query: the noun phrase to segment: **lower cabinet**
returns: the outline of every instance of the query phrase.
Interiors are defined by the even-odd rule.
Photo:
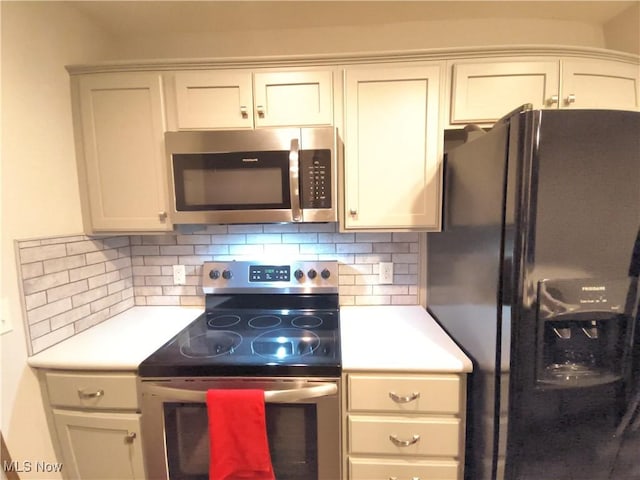
[[[124,373],[53,371],[40,371],[39,376],[53,443],[62,466],[62,474],[65,479],[100,480],[145,480],[145,471],[141,438],[141,420],[137,400],[136,374],[128,372]]]
[[[346,413],[345,430],[346,440],[345,477],[349,480],[393,480],[415,479],[462,480],[464,473],[464,448],[465,442],[466,376],[459,374],[386,374],[348,373],[346,380]]]

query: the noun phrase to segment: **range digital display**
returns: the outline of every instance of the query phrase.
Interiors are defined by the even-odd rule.
[[[281,266],[261,265],[251,265],[249,268],[249,282],[290,282],[290,265]]]

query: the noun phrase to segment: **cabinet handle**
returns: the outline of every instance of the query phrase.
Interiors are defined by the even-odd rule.
[[[565,105],[570,105],[576,102],[576,95],[574,94],[569,94],[565,99]]]
[[[408,403],[416,400],[421,397],[420,396],[420,392],[414,392],[407,396],[402,396],[398,395],[394,392],[389,392],[389,396],[394,402],[403,404],[404,403]]]
[[[552,105],[560,103],[559,102],[559,96],[557,95],[553,95],[548,99],[547,99],[546,103],[548,106]]]
[[[248,118],[248,111],[246,106],[242,105],[240,108],[241,117],[244,119]]]
[[[420,435],[418,434],[414,434],[410,440],[401,440],[395,435],[390,435],[389,438],[394,445],[401,447],[405,447],[410,446],[416,444],[420,439]]]
[[[126,435],[125,440],[128,443],[133,443],[133,442],[137,437],[137,436],[136,432],[131,432]]]
[[[260,118],[264,118],[265,114],[264,106],[260,105],[259,105],[255,108],[257,109],[257,113]]]
[[[158,216],[161,221],[164,221],[167,217],[167,212],[165,211],[160,211],[159,213],[158,211]]]
[[[84,392],[84,390],[78,390],[78,396],[82,399],[98,398],[103,396],[104,394],[104,390],[100,389],[94,392]]]
[[[392,476],[388,478],[390,479],[388,480],[398,480],[398,477],[394,476]],[[421,480],[420,477],[414,477],[416,476],[410,478],[412,479],[409,480]]]
[[[350,209],[350,211],[349,212],[351,216],[356,216],[357,214],[357,210],[355,209]]]

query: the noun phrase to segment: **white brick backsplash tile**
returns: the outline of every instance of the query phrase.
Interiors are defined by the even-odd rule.
[[[361,254],[359,253],[355,255],[355,264],[376,264],[382,261],[386,261],[387,262],[391,261],[391,254]]]
[[[87,262],[84,254],[70,256],[47,260],[43,261],[44,271],[45,274],[57,272],[64,270],[69,270],[80,267],[85,266]]]
[[[40,292],[30,295],[26,295],[24,301],[25,299],[25,306],[26,310],[30,310],[37,307],[41,306],[47,303],[47,296],[45,291]]]
[[[50,332],[51,332],[51,327],[49,319],[42,321],[32,325],[30,325],[28,329],[30,337],[33,339],[40,337]]]
[[[191,256],[179,256],[176,263],[173,264],[178,264],[187,266],[195,266],[202,265],[206,261],[211,261],[213,256],[207,255],[193,255]]]
[[[393,306],[394,305],[413,305],[418,304],[418,299],[417,295],[393,295],[391,298]]]
[[[351,233],[319,233],[318,236],[318,243],[353,243],[355,240],[355,234]]]
[[[405,285],[416,285],[418,280],[416,275],[395,275],[394,273],[394,284]]]
[[[282,235],[282,242],[288,244],[295,243],[299,244],[318,243],[318,233],[286,233]]]
[[[126,281],[128,280],[121,280],[114,282],[107,285],[108,294],[110,295],[117,292],[120,292],[126,288],[130,287],[131,285]]]
[[[241,244],[246,244],[246,235],[242,234],[227,234],[215,235],[215,234],[211,236],[212,242],[213,245],[220,244],[230,245]]]
[[[117,292],[97,300],[89,304],[92,313],[94,313],[103,310],[117,303],[122,300],[122,296],[120,292]]]
[[[371,246],[373,246],[373,253],[410,253],[410,243],[375,243]]]
[[[127,257],[127,258],[131,257],[131,247],[129,246],[125,246],[127,247],[122,247],[117,249],[119,257]]]
[[[391,296],[376,296],[372,295],[370,296],[355,296],[356,305],[391,305]]]
[[[406,263],[410,264],[413,263],[417,264],[419,260],[418,258],[418,254],[410,253],[406,254],[398,253],[396,254],[392,254],[392,261],[395,263]]]
[[[29,295],[37,292],[46,290],[69,282],[69,275],[67,271],[61,271],[63,272],[58,272],[28,279],[23,282],[23,290],[25,295]]]
[[[53,302],[60,299],[65,298],[71,297],[74,295],[84,292],[88,290],[88,284],[87,280],[80,280],[75,282],[70,283],[57,287],[47,290],[47,299],[49,303]]]
[[[167,255],[165,256],[160,255],[156,256],[145,256],[144,261],[145,265],[153,266],[154,265],[174,265],[178,263],[178,259],[177,255]]]
[[[92,277],[88,279],[89,284],[89,288],[93,289],[94,288],[114,282],[120,279],[119,271],[114,271],[112,272],[108,272],[102,275],[96,276],[97,277]]]
[[[191,235],[177,235],[177,245],[209,245],[211,242],[211,235],[199,234],[195,234]]]
[[[118,236],[114,237],[103,239],[104,246],[108,249],[115,249],[131,245],[128,236]]]
[[[147,277],[142,277],[144,282],[143,284],[149,286],[156,286],[173,285],[173,277],[167,276],[145,276]]]
[[[368,295],[372,294],[372,285],[343,285],[339,287],[339,295],[351,295],[355,296]]]
[[[31,344],[32,353],[34,354],[44,350],[47,348],[73,336],[75,332],[74,325],[68,325],[64,327],[53,331],[47,334],[37,338],[32,341]]]
[[[106,262],[107,261],[116,259],[120,256],[116,249],[109,249],[107,250],[102,250],[94,252],[90,252],[85,254],[86,262],[87,265]]]
[[[366,263],[368,264],[339,264],[339,275],[350,275],[365,274],[369,274],[369,275],[373,273],[373,268],[372,264]]]
[[[22,248],[19,250],[20,260],[22,264],[35,262],[50,259],[63,257],[67,255],[66,249],[64,244],[56,244],[54,245],[40,246],[29,248]]]
[[[328,254],[336,252],[336,248],[335,244],[321,244],[315,243],[317,244],[300,244],[300,253],[305,254]]]
[[[251,233],[263,233],[263,225],[257,225],[249,224],[247,225],[228,225],[228,232],[231,234],[238,233],[242,233],[246,234]]]
[[[177,235],[146,235],[142,237],[142,245],[173,245],[177,244]]]
[[[284,259],[292,258],[299,259],[300,257],[300,245],[296,244],[269,244],[264,246],[264,255],[269,258]]]
[[[54,237],[39,240],[41,245],[48,245],[55,244],[66,243],[84,240],[88,239],[88,237],[84,235],[75,235],[77,236]]]
[[[196,245],[193,252],[197,255],[215,255],[228,254],[229,250],[228,245],[224,244],[218,245]]]
[[[71,309],[72,305],[70,298],[64,298],[33,309],[27,312],[28,324],[34,324],[43,320],[48,319],[58,314]]]
[[[415,232],[393,232],[392,237],[394,242],[418,242],[420,234]]]
[[[160,255],[167,256],[186,255],[186,256],[194,254],[194,245],[173,245],[169,246],[160,246]]]
[[[111,317],[110,309],[105,309],[87,316],[73,324],[75,328],[75,333],[79,333],[85,330],[106,320]]]
[[[161,289],[164,296],[193,296],[196,294],[196,290],[194,286],[166,286]]]
[[[268,224],[263,226],[264,233],[292,233],[299,232],[302,225],[292,224]]]
[[[334,223],[309,223],[307,224],[302,224],[299,226],[299,230],[301,233],[312,232],[321,233],[334,232],[336,231],[336,227]]]
[[[34,277],[38,277],[44,275],[44,268],[42,262],[34,262],[36,263],[22,264],[21,267],[22,278],[26,280]]]
[[[110,316],[114,316],[127,310],[135,305],[134,298],[132,294],[124,298],[125,296],[123,293],[123,301],[111,306],[109,309]]]
[[[160,245],[131,245],[131,256],[156,255],[160,254]]]
[[[164,296],[146,296],[146,305],[158,305],[156,306],[165,305],[169,306],[174,305],[180,305],[180,296]]]
[[[337,243],[336,246],[336,251],[339,253],[368,253],[372,252],[372,245],[369,243]]]
[[[381,242],[379,243],[386,242],[390,242],[392,237],[391,233],[356,233],[355,241],[361,243],[365,242],[368,243]]]
[[[378,283],[378,276],[377,274],[375,275],[355,275],[355,284],[358,285],[373,285]]]
[[[105,268],[107,272],[116,270],[120,270],[123,277],[127,272],[123,271],[125,270],[130,271],[132,263],[131,258],[127,257],[122,257],[105,263]],[[131,276],[131,272],[126,276]]]
[[[90,265],[83,267],[73,269],[69,270],[69,277],[70,281],[75,281],[88,278],[97,276],[106,273],[106,268],[104,263],[100,263],[98,264]]]
[[[356,276],[352,275],[339,274],[338,284],[341,285],[355,285],[355,277]]]
[[[55,316],[50,319],[51,329],[52,331],[65,326],[81,319],[91,314],[89,305],[83,305]]]
[[[199,231],[193,233],[198,234],[204,232],[212,234],[223,234],[228,232],[228,230],[227,225],[209,225]]]
[[[202,296],[181,296],[180,299],[180,304],[183,306],[199,306],[204,307],[204,297]]]
[[[274,233],[270,234],[266,234],[262,233],[263,234],[246,234],[246,244],[278,244],[282,243],[282,235]]]
[[[263,254],[264,250],[263,245],[229,245],[229,255],[254,256],[258,256]]]
[[[375,295],[391,295],[389,296],[398,295],[408,295],[408,287],[405,285],[372,285],[372,293]]]
[[[104,248],[102,241],[98,240],[83,240],[85,241],[74,242],[65,244],[66,248],[66,255],[73,255],[86,253],[98,251]]]
[[[162,286],[146,286],[142,287],[137,285],[134,289],[134,296],[158,296],[162,295]]]
[[[92,289],[82,293],[75,295],[71,298],[73,307],[76,307],[87,304],[98,299],[108,295],[108,291],[107,286],[100,286],[100,287]]]
[[[350,306],[355,305],[355,296],[347,295],[340,295],[339,298],[339,304],[342,306]]]

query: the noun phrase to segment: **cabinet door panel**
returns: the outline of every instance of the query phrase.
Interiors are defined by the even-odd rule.
[[[251,74],[247,72],[213,71],[215,72],[179,72],[175,74],[176,101],[178,129],[230,129],[253,128],[252,106],[253,102],[251,79]]]
[[[162,212],[166,212],[167,200],[164,161],[164,117],[162,109],[161,78],[158,74],[137,73],[133,74],[102,74],[83,77],[79,81],[85,168],[93,231],[154,231],[169,230],[171,226]]]
[[[294,126],[331,125],[333,121],[333,75],[331,71],[304,71],[302,72],[267,72],[254,74],[255,98],[255,126]]]
[[[345,224],[347,228],[395,229],[437,229],[439,225],[440,168],[439,155],[439,97],[440,65],[414,67],[356,68],[346,71],[346,113],[345,146],[346,201]]]
[[[592,108],[625,109],[633,110],[640,108],[640,88],[639,84],[640,66],[608,61],[589,61],[567,60],[563,62],[563,77],[561,108]]]
[[[457,64],[453,66],[452,103],[450,120],[451,124],[462,123],[491,123],[523,104],[530,103],[536,108],[543,108],[549,104],[552,96],[558,94],[559,70],[559,61],[531,61],[527,62],[466,63]]]
[[[140,432],[140,414],[118,414],[68,411],[54,409],[53,415],[64,460],[64,468],[67,478],[90,480],[127,480],[140,480],[145,478]]]

